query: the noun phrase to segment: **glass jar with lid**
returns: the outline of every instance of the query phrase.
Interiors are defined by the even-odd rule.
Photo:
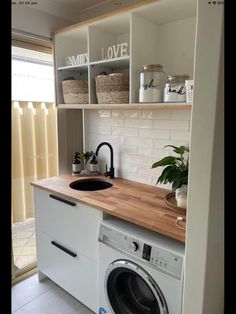
[[[143,65],[140,74],[139,98],[139,102],[163,102],[163,94],[165,83],[167,82],[167,78],[166,74],[163,70],[163,66],[159,64],[156,64],[152,65]]]
[[[164,102],[186,102],[186,93],[185,80],[187,80],[189,79],[189,75],[185,74],[181,74],[183,75],[178,75],[168,76],[168,81],[165,85],[164,94]]]

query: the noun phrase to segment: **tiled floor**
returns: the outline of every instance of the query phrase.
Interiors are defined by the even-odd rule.
[[[38,280],[37,273],[28,278],[12,286],[12,313],[17,314],[95,314],[91,310],[86,307],[73,297],[62,289],[57,285],[49,279],[47,278],[40,282]]]
[[[35,220],[36,219],[32,218],[22,222],[14,223],[12,227],[12,243],[13,247],[14,261],[16,267],[16,271],[18,269],[24,268],[22,267],[29,265],[34,262],[36,262],[36,251],[35,228]]]

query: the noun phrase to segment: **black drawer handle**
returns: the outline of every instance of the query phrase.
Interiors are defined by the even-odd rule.
[[[50,194],[50,197],[57,200],[72,206],[76,206],[76,203],[62,198],[54,195]]]
[[[77,255],[77,254],[64,247],[58,243],[54,241],[51,241],[51,244],[55,246],[65,252],[73,257],[76,257]]]

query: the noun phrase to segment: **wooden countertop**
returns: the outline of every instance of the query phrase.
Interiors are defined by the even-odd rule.
[[[69,187],[69,184],[74,181],[82,179],[87,179],[87,177],[75,177],[71,175],[62,175],[64,176],[53,177],[32,182],[31,185],[70,199],[74,200],[103,211],[112,215],[133,223],[183,242],[185,242],[185,231],[176,227],[175,223],[176,217],[181,216],[185,219],[179,222],[180,227],[185,228],[185,222],[186,218],[185,214],[172,211],[166,205],[164,199],[165,195],[169,193],[169,190],[160,188],[153,186],[119,178],[112,179],[102,176],[97,176],[92,178],[100,178],[113,184],[112,188],[96,191],[81,191],[75,190]]]

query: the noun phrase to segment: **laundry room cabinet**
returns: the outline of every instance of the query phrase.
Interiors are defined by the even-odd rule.
[[[98,299],[97,295],[98,287],[98,240],[99,225],[101,218],[102,212],[77,202],[74,202],[63,197],[35,188],[34,194],[36,213],[35,212],[36,220],[37,262],[38,270],[50,278],[76,298],[95,312],[98,310]]]
[[[56,88],[56,96],[58,108],[77,108],[90,109],[102,107],[97,102],[95,83],[95,77],[102,72],[111,73],[124,73],[129,75],[129,102],[126,106],[131,105],[134,107],[138,105],[139,80],[139,72],[144,64],[161,64],[167,75],[186,74],[193,78],[194,54],[196,19],[196,0],[166,0],[164,1],[158,1],[139,7],[135,9],[99,19],[76,24],[57,31],[54,33],[54,45]],[[88,88],[89,100],[88,104],[64,104],[62,89],[62,80],[72,77],[78,79],[88,79]],[[77,64],[65,65],[65,58],[70,57],[76,58],[77,55],[87,54],[87,58],[84,63],[77,62]],[[169,103],[165,104],[167,107],[174,106],[179,109],[188,104]],[[146,108],[154,104],[139,104]],[[112,104],[106,106],[112,108]],[[156,103],[157,109],[160,104]],[[123,108],[123,103],[119,108]]]

